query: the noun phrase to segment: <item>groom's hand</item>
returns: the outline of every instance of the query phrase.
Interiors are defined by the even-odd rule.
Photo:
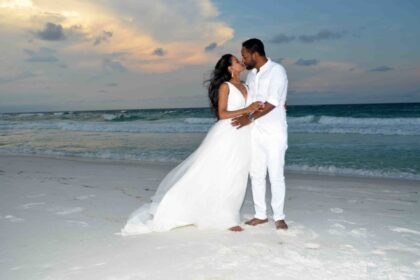
[[[242,128],[242,127],[247,125],[251,123],[251,122],[248,117],[247,114],[245,114],[239,117],[233,118],[231,122],[232,126],[236,127],[238,129]]]

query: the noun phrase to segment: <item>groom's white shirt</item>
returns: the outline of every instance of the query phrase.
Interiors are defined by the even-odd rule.
[[[268,102],[276,107],[273,110],[264,116],[256,120],[254,126],[259,127],[265,130],[271,130],[278,131],[278,129],[283,129],[287,126],[286,117],[286,112],[284,106],[286,102],[288,85],[288,81],[286,71],[282,65],[274,62],[268,58],[268,61],[262,66],[258,72],[255,68],[250,71],[247,76],[246,83],[249,89],[249,103],[257,101]]]

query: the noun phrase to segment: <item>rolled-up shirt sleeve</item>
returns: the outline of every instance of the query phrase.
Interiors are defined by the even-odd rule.
[[[286,73],[284,69],[285,68],[279,67],[275,67],[275,69],[273,69],[272,75],[268,88],[268,97],[266,101],[271,104],[275,106],[284,105],[286,98],[288,85],[288,81]]]

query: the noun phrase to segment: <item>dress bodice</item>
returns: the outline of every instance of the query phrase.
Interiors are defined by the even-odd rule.
[[[242,109],[246,107],[246,99],[238,88],[229,82],[226,82],[229,88],[229,91],[227,109],[228,111],[232,111]]]

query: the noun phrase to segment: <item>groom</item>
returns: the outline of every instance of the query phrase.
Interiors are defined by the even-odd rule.
[[[265,191],[266,193],[266,175],[268,171],[271,187],[272,198],[271,203],[275,224],[277,229],[287,230],[288,227],[285,221],[284,207],[285,193],[284,167],[287,144],[286,100],[288,81],[285,69],[279,64],[272,61],[266,57],[264,46],[261,40],[253,38],[243,42],[241,51],[243,62],[248,70],[251,70],[248,74],[246,81],[249,91],[249,102],[260,101],[264,102],[264,109],[251,114],[232,119],[232,125],[240,128],[249,124],[253,123],[251,130],[252,152],[252,159],[250,173],[255,211],[255,217],[245,223],[253,226],[268,222],[266,210]]]

